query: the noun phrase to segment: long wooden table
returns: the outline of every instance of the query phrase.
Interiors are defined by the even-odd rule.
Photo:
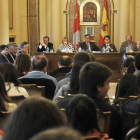
[[[93,53],[97,62],[99,62],[109,67],[113,72],[113,76],[111,78],[111,82],[117,82],[120,77],[121,79],[121,63],[122,61],[123,53]],[[58,68],[58,67],[57,63],[59,58],[64,55],[65,55],[69,56],[73,61],[73,55],[74,57],[75,53],[35,53],[35,55],[45,55],[48,60],[48,73]],[[127,53],[127,55],[133,55],[133,56],[137,54],[138,53]]]

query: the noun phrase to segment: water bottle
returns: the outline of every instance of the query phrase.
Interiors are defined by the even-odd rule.
[[[68,47],[66,47],[66,53],[68,53]]]
[[[128,53],[128,47],[126,47],[126,53]]]
[[[48,54],[49,52],[49,47],[47,45],[46,50]]]
[[[82,50],[80,45],[79,50],[80,53]]]
[[[105,53],[105,47],[102,48],[102,53]]]

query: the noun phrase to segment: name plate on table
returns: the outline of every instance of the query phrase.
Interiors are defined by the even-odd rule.
[[[92,51],[92,53],[101,53],[101,51]]]

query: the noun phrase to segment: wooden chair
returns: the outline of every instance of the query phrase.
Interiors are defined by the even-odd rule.
[[[26,98],[22,95],[17,95],[15,96],[9,96],[13,103],[18,104],[24,100]]]
[[[45,97],[45,86],[38,86],[35,84],[21,84],[20,86],[25,88],[27,91],[30,97],[31,96],[40,96]]]
[[[106,112],[101,112],[98,108],[97,111],[99,118],[99,124],[98,122],[101,132],[106,133],[109,135],[110,129],[111,116],[111,112],[110,111]]]
[[[121,115],[122,113],[122,109],[121,108],[124,103],[125,102],[133,98],[136,98],[138,96],[128,96],[130,97],[126,98],[119,97],[119,111]]]
[[[129,127],[130,129],[134,127],[135,127],[138,122],[139,120],[140,122],[140,113],[135,113],[129,112],[128,115],[129,123]]]
[[[60,73],[53,76],[54,77],[55,77],[57,81],[58,82],[63,79],[65,78],[66,74],[67,73]]]

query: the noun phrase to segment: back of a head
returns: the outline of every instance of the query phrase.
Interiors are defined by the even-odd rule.
[[[24,54],[22,53],[20,54],[19,54],[16,60],[16,62],[15,62],[18,74],[20,74],[24,72],[26,72],[26,73],[30,71],[31,65],[31,60],[28,54]]]
[[[80,61],[89,62],[91,61],[89,54],[85,52],[78,52],[80,53],[76,53],[74,57],[74,64]]]
[[[140,53],[138,53],[135,57],[135,67],[136,65],[137,70],[140,70]]]
[[[97,86],[99,86],[103,87],[106,80],[111,76],[112,76],[112,70],[106,66],[100,63],[96,62],[90,62],[86,64],[85,64],[80,71],[79,80],[80,88],[80,92],[87,95],[92,98],[96,98],[97,96]]]
[[[89,53],[91,61],[91,62],[95,62],[96,61],[93,53]]]
[[[66,66],[66,67],[70,66],[70,65],[72,62],[71,58],[67,56],[63,56],[59,58],[59,61],[58,61],[61,66]]]
[[[47,67],[47,60],[45,56],[40,55],[36,56],[33,60],[33,70],[37,70],[41,71],[45,68],[43,67]]]
[[[66,124],[66,118],[64,115],[56,105],[51,101],[47,99],[40,97],[34,97],[26,99],[25,99],[11,115],[7,121],[7,123],[4,130],[4,139],[2,140],[11,140],[12,137],[12,140],[26,140],[30,138],[36,134],[47,129],[49,129],[55,127],[62,126]]]
[[[127,58],[124,63],[124,67],[128,67],[131,63],[135,61],[135,59],[131,57],[132,58]]]
[[[86,135],[86,132],[92,129],[96,129],[96,130],[100,131],[99,128],[98,124],[96,108],[95,104],[93,100],[87,96],[82,94],[77,94],[79,95],[75,95],[69,102],[66,109],[66,113],[68,120],[72,126],[74,128],[79,131],[84,135]]]
[[[62,127],[58,128],[52,129],[45,131],[44,131],[36,135],[31,139],[29,140],[84,140],[84,139],[81,134],[77,131],[67,127]]]
[[[11,64],[9,63],[5,63],[0,66],[0,71],[2,74],[5,80],[5,82],[15,83],[13,84],[16,86],[20,85],[19,84],[17,73],[17,72],[16,68]]]
[[[130,96],[131,95],[137,95],[138,93],[138,86],[136,78],[137,77],[131,74],[127,74],[123,76],[120,81],[119,86],[118,92],[119,96],[119,97],[123,97],[126,98]]]

